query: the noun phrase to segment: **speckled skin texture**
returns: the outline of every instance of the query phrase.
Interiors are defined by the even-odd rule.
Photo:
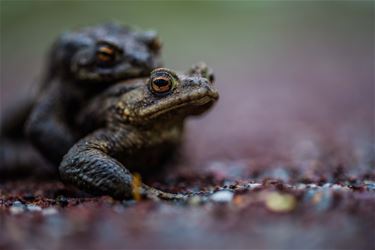
[[[61,178],[65,181],[71,183],[88,192],[96,194],[106,194],[118,198],[128,198],[132,196],[132,184],[133,178],[130,171],[144,173],[157,171],[166,159],[171,157],[182,138],[184,121],[188,116],[201,114],[208,110],[218,98],[218,93],[213,86],[211,71],[203,64],[196,65],[186,74],[179,74],[164,68],[155,69],[149,78],[142,78],[117,84],[93,100],[79,115],[81,126],[94,131],[76,143],[64,157],[59,169]],[[160,192],[143,184],[140,193],[147,195],[155,195],[161,198],[177,198],[175,196]]]
[[[156,33],[152,31],[144,32],[135,31],[128,27],[111,23],[93,26],[62,34],[56,41],[51,50],[46,74],[26,125],[26,132],[35,147],[51,162],[56,165],[60,163],[63,156],[69,149],[82,135],[75,123],[75,118],[82,107],[92,98],[117,82],[131,78],[148,76],[152,69],[161,65],[159,54],[161,45]]]

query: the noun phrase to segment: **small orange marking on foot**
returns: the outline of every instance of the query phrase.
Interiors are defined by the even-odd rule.
[[[132,187],[132,192],[134,200],[139,201],[142,199],[141,194],[141,187],[142,183],[140,174],[136,173],[133,174]]]

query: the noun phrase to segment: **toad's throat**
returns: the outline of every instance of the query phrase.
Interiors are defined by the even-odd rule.
[[[190,105],[193,106],[201,106],[206,104],[210,102],[213,102],[217,100],[219,96],[217,91],[212,89],[205,88],[201,88],[190,93],[186,94],[174,99],[166,99],[162,100],[156,105],[148,107],[140,111],[139,115],[143,117],[149,117],[151,118],[156,117],[164,113]]]

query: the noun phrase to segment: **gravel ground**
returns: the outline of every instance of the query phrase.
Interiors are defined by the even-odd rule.
[[[1,220],[0,249],[100,249],[147,248],[170,249],[180,248],[189,249],[251,249],[258,248],[291,249],[374,249],[373,231],[375,224],[373,213],[375,209],[375,179],[371,169],[355,176],[347,176],[344,168],[340,166],[330,174],[322,175],[303,173],[291,168],[276,168],[263,171],[241,164],[232,162],[225,168],[216,162],[200,173],[178,172],[168,175],[163,180],[151,181],[152,185],[168,191],[195,193],[185,202],[174,202],[141,200],[118,201],[106,196],[100,197],[91,197],[63,184],[58,181],[42,181],[28,180],[3,182],[0,186],[0,216]],[[237,178],[247,172],[249,179]]]

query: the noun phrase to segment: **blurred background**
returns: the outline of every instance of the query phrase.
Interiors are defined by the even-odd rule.
[[[262,158],[272,159],[273,165],[287,162],[302,166],[323,159],[330,165],[344,164],[355,170],[374,165],[374,2],[370,1],[205,1],[180,2],[168,1],[138,1],[1,1],[1,110],[5,109],[20,93],[28,91],[32,83],[39,80],[45,67],[46,53],[54,39],[62,32],[77,27],[90,25],[112,20],[135,26],[141,29],[153,29],[158,31],[163,42],[163,58],[166,66],[173,69],[185,70],[195,62],[206,61],[216,72],[216,83],[221,95],[219,102],[207,116],[189,121],[185,149],[185,156],[192,166],[200,167],[211,161],[247,160]]]

